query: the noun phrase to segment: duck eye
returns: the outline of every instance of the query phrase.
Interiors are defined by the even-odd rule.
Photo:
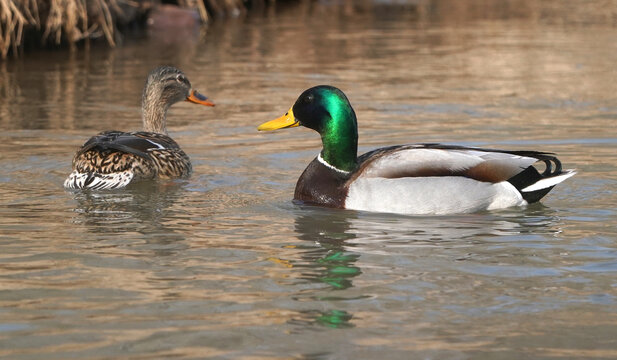
[[[312,103],[314,100],[314,95],[312,94],[310,94],[306,96],[304,100],[306,104],[307,103]]]
[[[176,80],[181,83],[182,83],[186,82],[186,78],[181,74],[179,74],[176,76]]]

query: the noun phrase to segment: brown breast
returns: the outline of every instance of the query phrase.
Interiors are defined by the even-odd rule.
[[[295,190],[294,199],[304,202],[328,207],[339,208],[344,208],[348,189],[346,185],[347,178],[333,170],[325,166],[315,158],[306,168],[298,180]]]

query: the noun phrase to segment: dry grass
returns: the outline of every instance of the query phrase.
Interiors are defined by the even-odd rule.
[[[37,19],[27,19],[24,15],[24,13],[30,13],[30,11],[24,11],[12,0],[0,0],[0,53],[4,59],[11,46],[13,46],[15,50],[20,45],[24,26],[26,24],[37,21]],[[38,11],[36,13],[38,17]]]
[[[121,12],[115,0],[95,0],[86,2],[86,0],[49,0],[49,11],[45,23],[45,29],[43,35],[43,40],[51,38],[58,45],[61,41],[63,31],[70,45],[78,41],[87,38],[99,37],[103,34],[111,46],[115,46],[114,37],[114,23],[111,9]],[[94,20],[91,24],[89,22],[90,18]]]
[[[82,39],[104,36],[111,46],[115,46],[114,35],[114,16],[122,11],[116,0],[0,0],[0,55],[4,59],[12,48],[15,53],[22,42],[24,29],[29,28],[34,28],[42,31],[42,42],[50,40],[59,45],[64,35],[70,45]]]
[[[200,0],[179,0],[178,2],[180,6],[187,8],[196,9],[198,10],[200,17],[202,21],[206,22],[210,19],[209,18],[206,7],[205,6],[204,1]]]
[[[80,40],[104,37],[109,45],[113,47],[116,43],[116,22],[118,18],[124,18],[126,9],[133,8],[133,13],[142,12],[160,2],[157,0],[0,0],[0,57],[5,58],[10,51],[16,54],[22,43],[25,31],[34,30],[40,32],[42,43],[51,42],[58,44],[65,40],[71,47]],[[204,23],[210,20],[206,5],[214,12],[219,14],[234,13],[245,10],[241,0],[176,0],[179,6],[196,9]]]

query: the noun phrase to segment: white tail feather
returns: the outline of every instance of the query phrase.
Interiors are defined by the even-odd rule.
[[[95,190],[116,189],[122,188],[128,185],[135,175],[130,171],[126,171],[109,174],[87,173],[81,173],[74,170],[64,182],[64,188],[75,189],[91,189]]]
[[[542,179],[533,184],[528,186],[521,190],[523,192],[531,192],[551,187],[559,183],[576,174],[577,172],[573,170],[565,170],[562,174],[555,176]]]

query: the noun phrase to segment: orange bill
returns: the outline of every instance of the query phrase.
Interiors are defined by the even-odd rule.
[[[187,101],[207,106],[215,106],[215,104],[206,97],[195,90],[192,90],[186,100]]]

